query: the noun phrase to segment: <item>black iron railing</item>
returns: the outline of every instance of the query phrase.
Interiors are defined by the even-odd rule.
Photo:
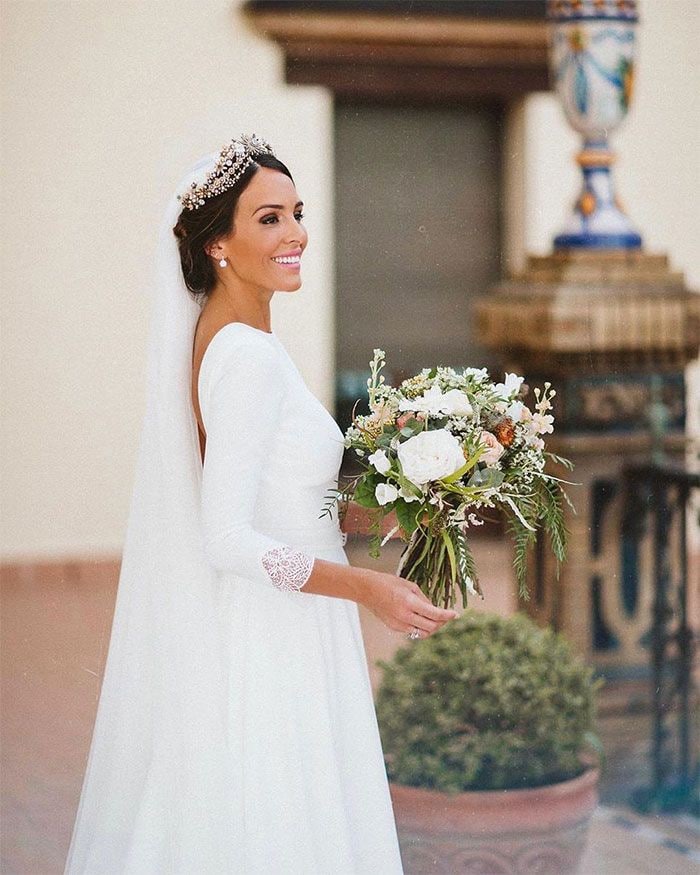
[[[625,501],[625,527],[627,535],[637,539],[653,533],[653,607],[650,649],[653,717],[651,752],[652,786],[635,791],[632,802],[643,811],[690,811],[700,817],[700,749],[699,700],[695,661],[698,650],[698,619],[689,617],[688,540],[687,527],[693,493],[700,489],[700,474],[690,472],[675,464],[657,458],[654,462],[629,466],[623,471],[622,484]]]

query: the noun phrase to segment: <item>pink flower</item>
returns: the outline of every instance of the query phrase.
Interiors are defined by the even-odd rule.
[[[487,450],[483,453],[479,460],[484,462],[488,466],[496,463],[504,451],[504,447],[492,433],[484,430],[480,435],[480,443],[486,446]]]

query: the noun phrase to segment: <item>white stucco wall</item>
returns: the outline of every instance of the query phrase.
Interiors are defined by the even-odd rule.
[[[266,137],[289,166],[304,201],[310,238],[302,287],[296,294],[273,298],[273,325],[318,395],[330,405],[333,386],[331,99],[324,88],[285,86],[280,51],[248,29],[231,0],[172,0],[165,2],[23,2],[2,3],[2,158],[3,360],[2,545],[4,558],[109,554],[121,549],[143,407],[148,288],[158,225],[165,202],[187,168],[201,155],[214,150],[239,132],[255,131]]]
[[[1,8],[2,184],[3,405],[2,436],[2,551],[5,559],[119,554],[122,543],[143,406],[144,362],[148,310],[146,296],[161,208],[183,172],[195,159],[240,132],[254,130],[267,137],[290,166],[305,204],[310,243],[300,292],[273,300],[273,324],[314,390],[330,408],[334,383],[332,98],[323,88],[285,86],[280,51],[248,29],[232,0],[4,1]],[[700,152],[700,71],[696,47],[700,9],[694,0],[644,0],[639,34],[638,73],[631,115],[613,142],[620,155],[616,170],[619,192],[651,251],[668,251],[673,266],[700,288],[697,156]],[[552,94],[533,95],[514,117],[508,163],[508,259],[515,265],[525,250],[545,254],[578,187],[578,170],[571,159],[578,145]]]

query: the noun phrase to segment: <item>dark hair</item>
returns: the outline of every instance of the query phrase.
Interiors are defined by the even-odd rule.
[[[232,232],[235,209],[241,195],[261,166],[276,170],[294,180],[287,167],[275,157],[267,153],[259,153],[232,187],[220,194],[205,200],[205,204],[193,210],[183,209],[173,230],[177,239],[184,282],[193,297],[200,303],[209,296],[216,284],[216,274],[211,256],[206,253],[206,247],[215,240]]]

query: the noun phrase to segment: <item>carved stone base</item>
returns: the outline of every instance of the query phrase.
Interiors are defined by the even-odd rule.
[[[560,252],[547,256],[529,256],[524,273],[512,276],[498,285],[474,306],[484,344],[502,352],[509,362],[518,362],[529,372],[545,372],[555,377],[580,374],[587,375],[631,372],[656,373],[682,370],[697,354],[700,341],[700,295],[686,288],[682,274],[670,271],[667,256],[612,250],[599,252]]]

